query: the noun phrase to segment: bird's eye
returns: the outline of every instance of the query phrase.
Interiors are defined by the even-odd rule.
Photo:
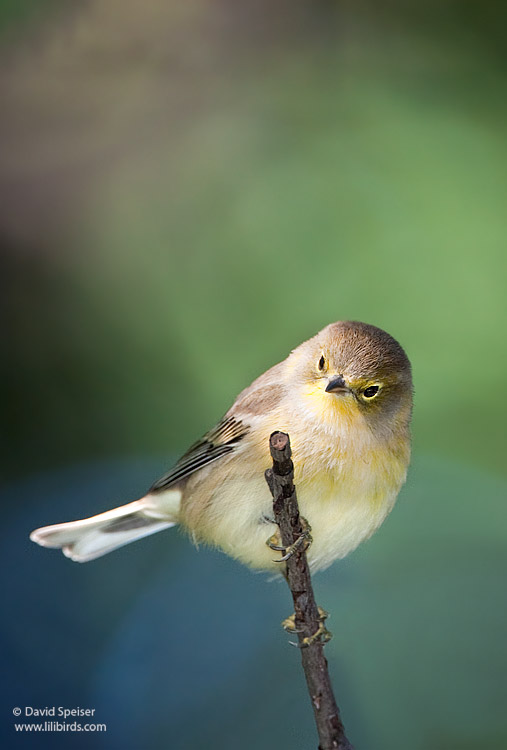
[[[367,399],[371,399],[375,397],[378,393],[379,389],[379,386],[375,385],[366,388],[363,392],[363,397]]]
[[[320,358],[318,365],[319,370],[323,371],[325,364],[325,358],[323,354]]]

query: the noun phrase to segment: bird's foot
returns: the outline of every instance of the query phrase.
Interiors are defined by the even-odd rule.
[[[297,646],[301,648],[305,648],[317,642],[324,644],[328,642],[332,637],[332,633],[325,627],[325,621],[329,614],[319,606],[319,625],[317,630],[313,635],[303,638],[300,643],[292,643],[292,645]],[[298,628],[296,627],[295,614],[294,614],[282,621],[282,626],[287,633],[296,634],[303,632]]]
[[[304,544],[305,551],[310,546],[313,540],[311,534],[311,527],[307,520],[302,516],[300,516],[301,525],[303,530],[294,543],[286,547],[281,544],[280,532],[279,529],[266,541],[267,546],[274,551],[279,551],[283,553],[281,558],[272,561],[280,564],[291,558]]]
[[[281,625],[285,631],[291,634],[297,634],[303,631],[296,627],[295,618],[295,613],[294,613],[282,621]]]
[[[300,646],[301,648],[305,648],[317,642],[323,644],[323,645],[331,640],[333,634],[325,627],[325,621],[329,615],[326,611],[319,607],[319,626],[316,632],[310,636],[304,638]]]

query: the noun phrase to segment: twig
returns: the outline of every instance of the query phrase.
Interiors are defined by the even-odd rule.
[[[323,630],[323,619],[315,600],[304,543],[296,549],[294,553],[286,562],[286,578],[291,591],[295,610],[295,626],[301,651],[302,662],[319,737],[319,750],[353,750],[347,738],[334,695],[329,675],[327,662],[323,650],[323,639],[318,634]],[[273,461],[273,468],[266,471],[266,478],[273,497],[274,517],[279,527],[283,546],[288,547],[296,542],[303,532],[293,480],[293,467],[289,436],[281,432],[274,432],[270,437],[270,450]]]

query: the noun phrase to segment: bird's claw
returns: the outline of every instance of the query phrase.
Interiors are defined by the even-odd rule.
[[[316,642],[323,644],[327,643],[332,637],[332,633],[326,628],[324,623],[328,616],[326,611],[319,607],[319,626],[315,633],[302,639],[300,643],[290,642],[293,645],[300,648],[306,648]],[[298,634],[302,632],[302,629],[296,627],[295,618],[295,614],[294,614],[282,621],[282,626],[286,632],[293,634]]]
[[[301,648],[305,648],[317,642],[321,643],[323,645],[330,641],[332,637],[332,633],[325,627],[325,620],[329,614],[320,608],[318,609],[321,615],[319,618],[319,626],[316,632],[310,636],[304,638],[299,646]]]
[[[295,614],[293,614],[288,617],[281,622],[282,626],[285,631],[292,634],[296,634],[302,632],[302,630],[296,627],[295,618]]]
[[[286,547],[280,544],[280,533],[278,529],[266,542],[267,546],[274,551],[279,551],[284,554],[280,557],[272,562],[280,563],[285,562],[289,559],[304,545],[305,551],[310,546],[313,540],[311,534],[311,525],[300,515],[301,525],[303,530],[294,543]]]

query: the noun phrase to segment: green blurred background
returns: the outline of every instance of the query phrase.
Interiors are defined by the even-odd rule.
[[[123,614],[135,612],[157,567],[182,576],[196,553],[180,538],[162,535],[81,569],[24,543],[32,526],[95,512],[131,498],[222,415],[239,389],[324,325],[337,319],[360,319],[385,328],[403,344],[412,360],[415,380],[414,467],[395,514],[369,545],[316,580],[326,607],[334,612],[336,637],[328,649],[347,724],[358,748],[506,748],[507,726],[502,711],[505,611],[501,595],[505,565],[506,267],[506,110],[505,7],[493,2],[250,2],[135,3],[106,0],[68,4],[32,1],[0,3],[1,91],[0,154],[2,273],[5,433],[2,455],[6,515],[16,528],[19,581],[33,580],[34,565],[44,588],[44,566],[86,599],[90,629],[100,616],[106,640]],[[209,704],[193,740],[187,722],[171,746],[169,724],[162,722],[149,747],[235,747],[270,748],[280,716],[259,700],[263,682],[253,667],[222,688],[244,696],[232,728],[217,719],[224,707]],[[210,551],[198,553],[236,586],[236,604],[253,584],[277,612],[259,620],[252,641],[263,639],[289,605],[284,593]],[[297,658],[279,638],[251,661],[268,657],[285,674]],[[94,607],[95,588],[111,577],[116,589],[106,617]],[[310,718],[304,729],[292,728],[291,748],[313,746]],[[37,596],[32,609],[16,589],[12,608],[28,620],[41,604]],[[58,643],[65,628],[58,614],[48,615],[46,629]],[[35,668],[25,687],[45,700],[42,673]],[[29,625],[12,672],[28,660]],[[106,645],[90,646],[86,664],[102,658]],[[119,743],[119,728],[101,740],[109,748]],[[60,690],[80,683],[70,668]],[[200,578],[197,571],[184,590],[196,593]],[[200,678],[203,693],[219,661]],[[150,632],[149,612],[135,632]],[[104,706],[118,685],[100,692]],[[252,731],[255,711],[266,717]],[[224,601],[229,583],[215,595]]]

